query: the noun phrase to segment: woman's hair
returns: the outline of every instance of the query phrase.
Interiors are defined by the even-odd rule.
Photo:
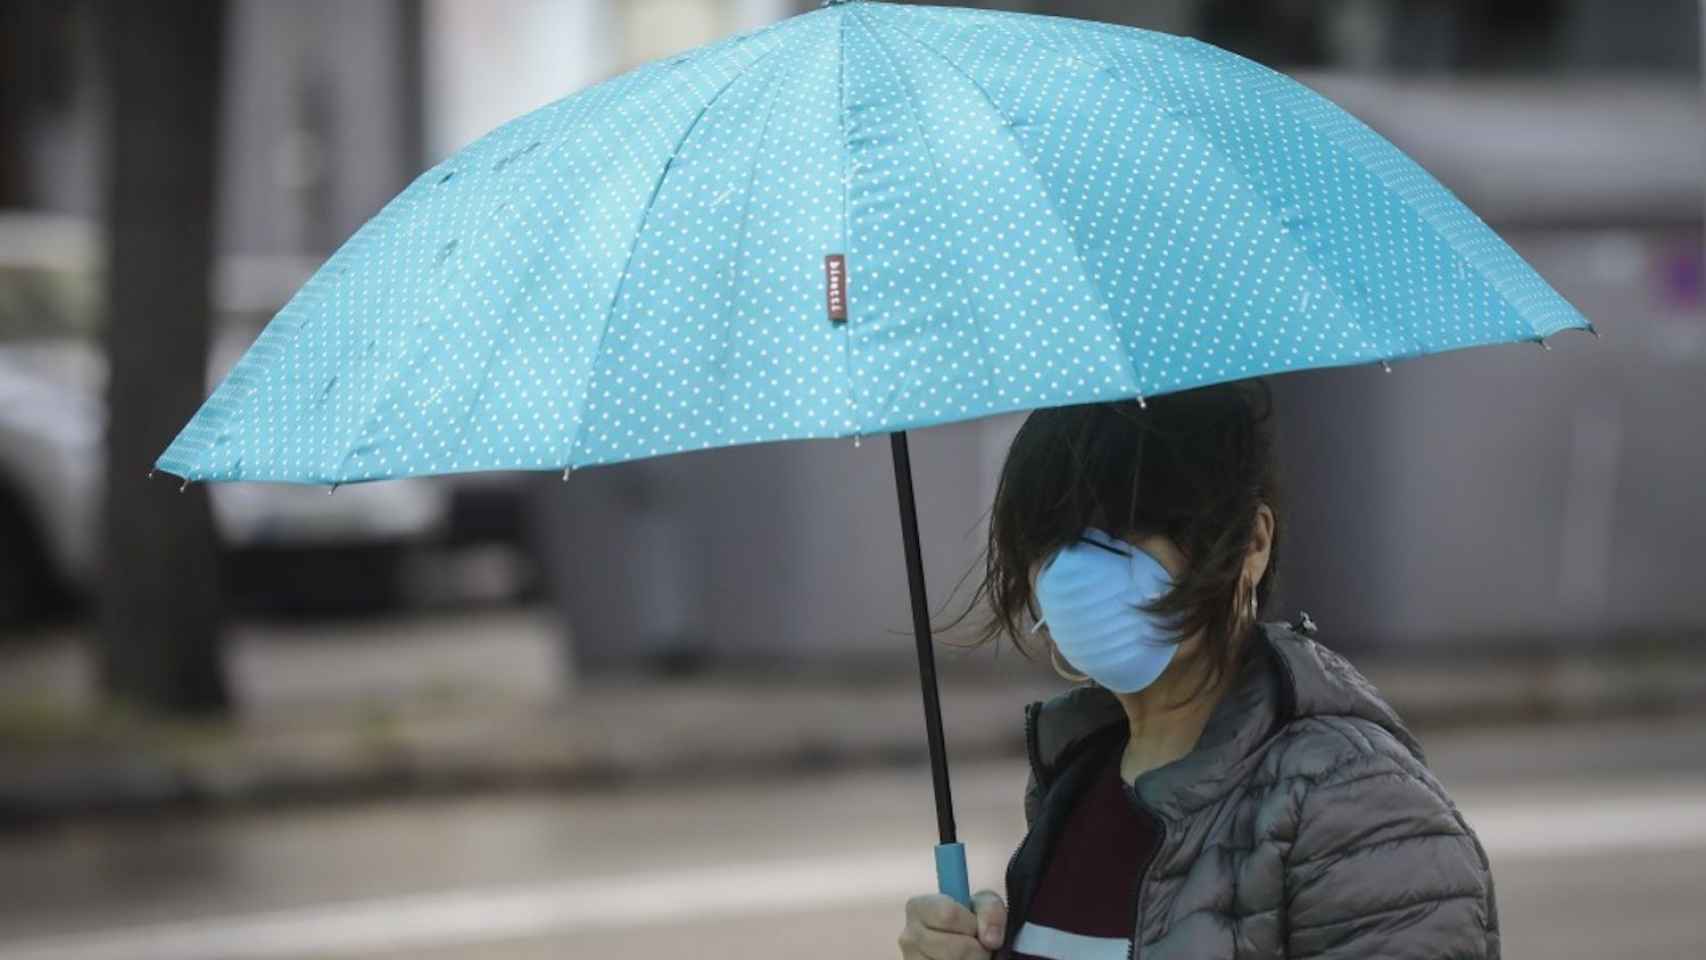
[[[1267,570],[1255,589],[1258,606],[1267,604],[1278,565],[1280,514],[1271,432],[1272,398],[1265,382],[1248,380],[1158,396],[1143,407],[1131,400],[1039,409],[1030,414],[1014,437],[1002,469],[990,516],[984,578],[957,624],[986,596],[992,615],[966,645],[978,647],[1005,634],[1025,656],[1025,621],[1039,619],[1031,589],[1031,571],[1056,551],[1076,541],[1085,527],[1098,527],[1117,537],[1159,534],[1170,538],[1183,552],[1189,565],[1172,589],[1143,607],[1162,618],[1177,639],[1200,633],[1207,670],[1194,696],[1217,682],[1233,665],[1239,649],[1237,632],[1250,599],[1240,593],[1243,564],[1260,504],[1268,504],[1276,516]]]

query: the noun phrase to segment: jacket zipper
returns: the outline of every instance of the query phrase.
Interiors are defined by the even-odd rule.
[[[1040,711],[1038,704],[1027,705],[1025,713],[1025,736],[1027,747],[1027,760],[1036,779],[1040,798],[1046,787],[1043,777],[1044,773],[1036,759],[1035,743],[1037,716]],[[1025,833],[1009,858],[1007,872],[1010,874],[1020,852],[1034,830],[1034,822],[1028,821]]]
[[[1148,883],[1148,878],[1166,842],[1166,823],[1146,805],[1137,794],[1134,785],[1127,785],[1126,789],[1129,798],[1136,809],[1151,820],[1155,826],[1157,838],[1151,849],[1147,862],[1140,876],[1135,897],[1134,924],[1133,936],[1128,949],[1127,960],[1137,960],[1138,946],[1143,931],[1142,920],[1143,895]]]
[[[1023,850],[1033,831],[1030,825],[1010,856],[1004,876],[1011,878],[1019,853]],[[1012,942],[1018,931],[1013,928],[1004,933],[1002,945],[996,956],[1010,955]],[[1016,921],[1021,919],[1011,900],[1013,891],[1008,889],[1009,901],[1008,905],[1010,918]],[[1008,926],[1012,928],[1011,922]]]
[[[1128,797],[1136,810],[1150,818],[1156,827],[1156,841],[1152,848],[1149,859],[1140,877],[1136,895],[1133,937],[1128,952],[1128,960],[1137,960],[1139,943],[1142,935],[1142,918],[1143,896],[1151,872],[1166,842],[1166,822],[1146,804],[1136,790],[1135,783],[1127,786]],[[1286,676],[1288,690],[1295,691],[1297,682],[1289,665],[1282,656],[1275,659]],[[1276,735],[1277,730],[1269,733],[1260,746],[1264,746]]]
[[[1045,788],[1040,764],[1036,760],[1035,742],[1037,717],[1041,707],[1036,704],[1029,704],[1025,712],[1025,733],[1028,764],[1036,777],[1040,796]],[[1010,856],[1003,876],[1005,880],[1012,876],[1019,854],[1023,850],[1034,830],[1034,821],[1028,821],[1026,830]],[[1017,931],[1010,930],[1005,933],[1001,950],[1010,952],[1012,940]],[[1013,919],[1019,919],[1012,901],[1014,890],[1006,890],[1009,899],[1008,908]]]

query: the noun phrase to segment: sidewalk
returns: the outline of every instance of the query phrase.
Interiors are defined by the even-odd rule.
[[[918,680],[909,653],[883,665],[714,675],[688,679],[633,679],[575,683],[561,663],[556,629],[548,617],[532,611],[501,611],[450,617],[326,626],[239,626],[234,632],[229,663],[240,714],[227,724],[197,724],[129,718],[99,706],[75,630],[0,651],[0,824],[94,812],[201,805],[224,806],[469,790],[586,787],[780,775],[830,767],[924,762]],[[1594,659],[1553,655],[1451,663],[1358,659],[1358,664],[1418,732],[1454,726],[1706,709],[1706,650]],[[949,759],[1023,756],[1022,704],[1065,688],[1044,664],[1028,664],[1010,651],[969,653],[943,648],[938,652]]]

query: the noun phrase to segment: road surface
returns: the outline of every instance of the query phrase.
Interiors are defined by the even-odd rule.
[[[349,960],[530,960],[548,958],[892,958],[905,897],[931,888],[934,820],[925,770],[870,770],[793,779],[571,794],[449,799],[191,817],[89,821],[0,836],[0,960],[160,960],[318,958]],[[1706,720],[1686,718],[1426,736],[1430,760],[1490,849],[1509,960],[1706,958]],[[1000,872],[1022,829],[1023,766],[1016,761],[956,768],[955,801],[975,886],[1000,887]]]

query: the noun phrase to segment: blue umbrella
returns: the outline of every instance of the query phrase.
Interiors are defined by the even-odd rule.
[[[273,320],[156,464],[186,481],[268,481],[327,484],[493,469],[564,470],[702,448],[801,438],[891,434],[937,799],[943,890],[968,900],[948,788],[904,431],[1024,409],[1148,396],[1268,373],[1399,359],[1592,327],[1478,217],[1398,149],[1332,103],[1282,74],[1208,44],[1162,33],[1054,17],[872,2],[832,0],[824,8],[638,68],[509,122],[425,172],[342,245]]]

